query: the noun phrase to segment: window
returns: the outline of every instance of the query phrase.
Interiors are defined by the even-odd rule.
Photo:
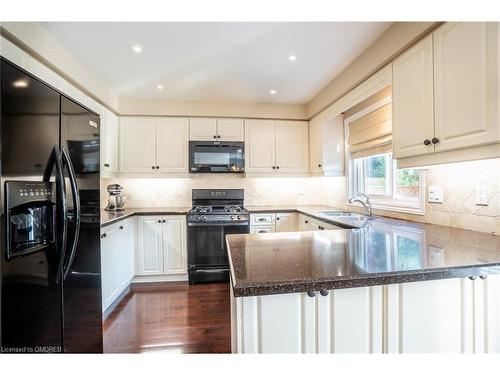
[[[417,211],[421,210],[421,188],[422,184],[421,171],[417,169],[398,169],[395,160],[392,159],[392,153],[385,153],[352,160],[351,186],[350,193],[351,197],[360,192],[370,196],[374,206],[383,206],[379,208],[391,209],[391,207],[400,209],[405,207]]]
[[[370,196],[373,207],[381,209],[403,211],[414,213],[423,213],[423,199],[422,195],[423,175],[419,169],[398,169],[396,162],[392,157],[392,116],[391,99],[386,92],[384,97],[380,100],[380,92],[344,113],[347,139],[348,181],[348,199],[360,192]]]

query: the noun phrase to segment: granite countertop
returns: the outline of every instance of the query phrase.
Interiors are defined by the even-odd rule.
[[[310,291],[314,290],[356,287],[459,277],[475,276],[485,274],[500,273],[500,236],[456,228],[375,217],[356,223],[359,228],[324,231],[233,235],[227,235],[233,290],[235,297]],[[319,214],[324,206],[299,206],[282,208],[291,211],[297,211],[333,223],[341,223],[331,219],[327,220]],[[247,207],[251,212],[265,212],[267,207],[262,209]],[[330,206],[327,210],[336,210]],[[276,211],[270,208],[266,211]]]
[[[192,207],[160,207],[158,208],[127,208],[123,211],[117,212],[111,211],[101,210],[101,227],[109,225],[119,221],[135,215],[165,215],[186,214]]]

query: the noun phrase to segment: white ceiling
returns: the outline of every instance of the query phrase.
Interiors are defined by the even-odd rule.
[[[78,58],[115,90],[122,97],[172,100],[205,101],[307,103],[330,81],[355,59],[389,27],[391,23],[357,22],[301,23],[297,22],[281,23],[141,23],[118,22],[88,23],[50,22],[41,24]],[[136,43],[142,45],[145,49],[138,55],[131,52],[130,46]],[[291,63],[287,58],[290,54],[297,55],[297,60]],[[270,95],[269,89],[276,89],[278,94]],[[155,88],[160,84],[165,88],[160,91]]]

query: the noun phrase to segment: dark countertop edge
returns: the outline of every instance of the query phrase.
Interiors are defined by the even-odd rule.
[[[124,213],[123,216],[111,219],[105,222],[100,224],[101,228],[114,224],[122,220],[124,220],[134,216],[143,216],[166,215],[186,215],[188,211],[171,211],[165,210],[167,211],[161,211],[141,212],[137,212],[135,211],[127,213]],[[132,210],[134,209],[129,209]]]
[[[245,297],[306,292],[310,291],[314,291],[318,292],[322,289],[330,290],[341,289],[346,289],[359,287],[380,286],[384,285],[436,280],[457,278],[476,277],[495,274],[500,274],[500,263],[495,263],[491,264],[483,264],[442,268],[423,270],[414,270],[399,272],[372,274],[368,274],[364,277],[342,278],[330,280],[298,281],[295,284],[293,281],[282,284],[278,281],[272,282],[272,285],[258,284],[253,285],[249,284],[241,286],[232,285],[234,297]],[[235,278],[231,268],[231,277],[234,283]]]

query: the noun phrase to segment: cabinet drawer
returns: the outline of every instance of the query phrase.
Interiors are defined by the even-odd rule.
[[[271,233],[275,232],[275,230],[274,226],[254,226],[250,228],[250,233],[254,234],[265,233]]]
[[[261,214],[251,214],[250,219],[251,221],[251,225],[265,225],[274,224],[275,222],[276,217],[275,213],[265,213]]]

